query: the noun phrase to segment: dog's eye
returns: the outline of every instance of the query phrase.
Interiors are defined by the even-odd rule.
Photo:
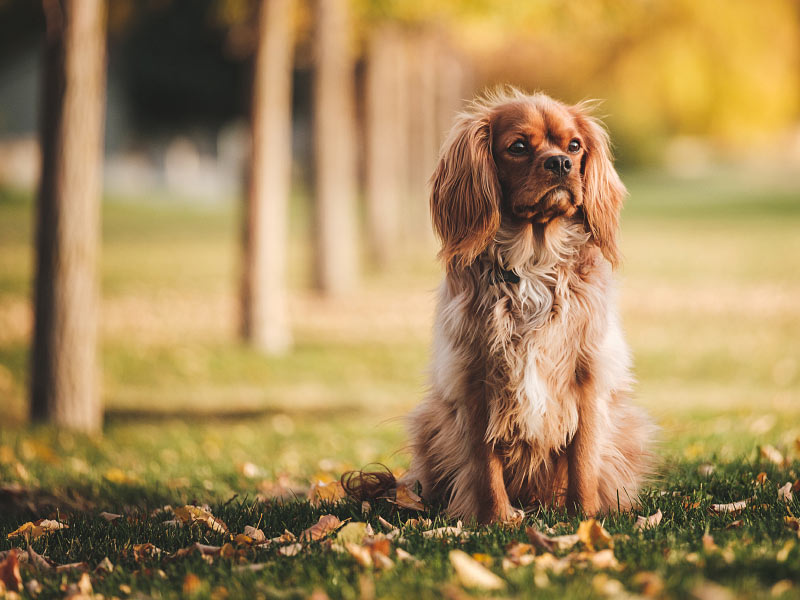
[[[512,155],[516,155],[518,156],[526,153],[528,149],[528,145],[524,141],[518,140],[509,146],[508,150]]]
[[[571,153],[577,153],[581,148],[581,144],[579,140],[575,139],[574,139],[568,143],[568,151]]]

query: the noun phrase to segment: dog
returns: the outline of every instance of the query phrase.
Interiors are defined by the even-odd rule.
[[[561,506],[588,515],[631,508],[652,465],[651,441],[656,430],[646,414],[629,402],[632,383],[630,354],[621,329],[612,270],[621,261],[618,243],[619,216],[626,190],[612,164],[608,135],[587,103],[569,106],[542,94],[528,95],[510,87],[477,100],[458,117],[444,144],[431,184],[430,209],[446,274],[439,290],[434,329],[430,388],[424,400],[409,417],[411,467],[400,483],[421,483],[421,495],[427,502],[445,504],[450,517],[485,523],[515,521],[536,504]]]

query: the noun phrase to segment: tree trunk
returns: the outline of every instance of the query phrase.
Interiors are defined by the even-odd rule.
[[[315,37],[314,128],[315,162],[315,285],[323,293],[338,294],[352,290],[357,285],[358,273],[356,210],[355,112],[354,105],[355,70],[350,45],[350,27],[347,0],[315,0],[314,9],[316,23]]]
[[[242,290],[242,330],[244,338],[257,348],[270,354],[281,354],[289,348],[291,340],[287,303],[286,280],[288,213],[291,171],[291,94],[293,41],[291,18],[292,0],[258,0],[258,38],[254,66],[251,115],[252,152],[244,240],[244,260]]]
[[[105,79],[105,4],[103,0],[44,0],[47,28],[45,55],[41,135],[42,171],[37,203],[35,318],[32,358],[31,415],[33,420],[51,422],[61,427],[92,432],[99,430],[102,424],[102,408],[99,394],[97,360],[97,319],[98,307],[96,273],[100,208]]]
[[[401,202],[407,194],[407,165],[409,152],[408,141],[405,78],[404,41],[400,32],[394,26],[386,24],[376,28],[370,40],[366,81],[366,183],[367,230],[371,258],[377,266],[386,266],[398,253],[398,244],[400,240]]]
[[[410,69],[408,86],[410,119],[410,156],[409,175],[410,179],[409,222],[409,236],[418,240],[432,242],[433,234],[430,225],[428,197],[428,181],[432,174],[438,157],[439,137],[437,126],[437,74],[439,45],[436,35],[431,32],[425,31],[416,35],[409,50],[409,61]]]

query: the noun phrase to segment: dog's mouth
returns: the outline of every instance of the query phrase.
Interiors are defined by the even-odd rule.
[[[578,208],[579,203],[575,201],[575,196],[571,190],[565,187],[558,186],[550,189],[543,193],[533,204],[517,206],[513,207],[512,212],[518,217],[537,223],[545,223],[562,216],[569,217],[575,214]]]

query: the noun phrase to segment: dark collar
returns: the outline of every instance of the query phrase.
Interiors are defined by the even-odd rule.
[[[499,268],[493,271],[492,284],[496,285],[502,282],[507,283],[516,284],[520,282],[520,276],[512,270],[502,269]]]

